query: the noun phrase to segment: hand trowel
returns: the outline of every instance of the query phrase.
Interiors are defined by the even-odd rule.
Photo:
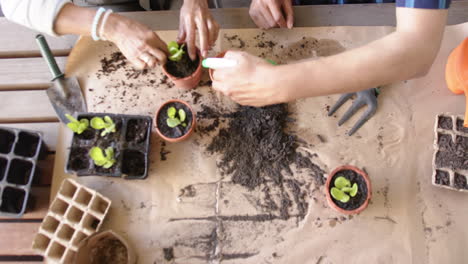
[[[65,124],[69,122],[66,114],[73,116],[77,113],[83,112],[87,112],[86,104],[81,90],[78,81],[75,77],[70,78],[66,78],[59,68],[54,57],[53,56],[46,40],[43,35],[40,34],[35,37],[40,48],[41,54],[46,61],[53,76],[50,87],[46,91],[50,101],[54,108],[61,122]]]

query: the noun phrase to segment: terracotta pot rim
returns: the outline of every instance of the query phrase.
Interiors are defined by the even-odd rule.
[[[158,135],[166,141],[171,142],[173,143],[182,141],[188,138],[193,132],[195,128],[196,124],[196,115],[191,106],[186,101],[178,99],[172,99],[165,101],[158,109],[155,115],[154,120],[154,126],[156,131]],[[172,103],[177,103],[175,102],[183,104],[188,107],[192,114],[192,122],[191,127],[188,132],[181,136],[182,137],[175,138],[171,138],[164,135],[160,130],[157,123],[160,112],[165,105]]]
[[[184,77],[176,77],[169,73],[166,69],[166,64],[163,65],[163,72],[172,80],[181,80],[181,81],[190,79],[194,77],[201,69],[202,65],[202,59],[200,50],[197,47],[197,55],[199,59],[199,63],[196,69],[191,75]]]
[[[327,199],[329,206],[341,213],[349,215],[353,214],[357,214],[361,212],[367,208],[370,198],[371,200],[372,194],[371,185],[370,180],[367,173],[356,167],[351,165],[343,165],[334,169],[329,175],[326,182],[325,189]],[[351,170],[363,177],[368,189],[367,197],[363,204],[359,207],[355,209],[351,210],[346,210],[340,207],[336,204],[334,202],[329,191],[330,187],[331,180],[335,174],[339,172],[345,170]]]

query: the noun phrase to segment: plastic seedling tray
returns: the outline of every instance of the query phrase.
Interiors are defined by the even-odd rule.
[[[7,217],[20,217],[25,213],[30,193],[31,185],[36,174],[37,162],[44,150],[42,134],[38,132],[20,129],[0,127],[0,216]]]
[[[450,189],[468,192],[468,128],[463,127],[463,118],[459,116],[447,114],[440,114],[436,117],[435,128],[434,150],[433,165],[433,170],[432,181],[433,185]]]
[[[109,116],[116,125],[116,132],[101,136],[101,131],[94,130],[90,127],[80,135],[76,134],[73,136],[66,166],[66,172],[80,176],[86,176],[95,175],[100,176],[123,177],[127,179],[143,179],[147,177],[148,171],[148,160],[152,122],[152,118],[148,116],[124,115],[97,113],[88,113],[84,114],[79,114],[77,119],[86,118],[90,121],[94,116],[100,117]],[[111,168],[105,169],[95,165],[89,154],[90,149],[95,146],[104,149],[111,147],[114,149],[116,162]]]
[[[81,242],[93,234],[99,231],[111,205],[111,201],[97,192],[80,184],[73,180],[67,178],[62,184],[57,195],[51,204],[50,208],[39,229],[33,241],[33,249],[47,259],[47,263],[72,263],[75,257]]]

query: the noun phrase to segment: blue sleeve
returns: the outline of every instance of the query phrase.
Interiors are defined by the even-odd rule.
[[[427,9],[448,9],[450,5],[451,1],[452,0],[396,0],[396,7],[418,8]]]

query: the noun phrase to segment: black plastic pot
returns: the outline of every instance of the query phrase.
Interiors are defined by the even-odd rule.
[[[86,118],[90,120],[94,117],[101,117],[108,116],[114,121],[117,129],[115,133],[110,133],[103,137],[100,131],[95,130],[90,127],[80,135],[74,133],[65,169],[67,173],[74,174],[78,176],[92,176],[90,175],[117,177],[123,177],[127,179],[143,179],[147,177],[148,169],[148,160],[152,122],[152,118],[148,116],[125,115],[101,113],[78,114],[77,119]],[[113,147],[115,154],[116,163],[108,170],[95,165],[89,154],[90,149],[95,146],[104,149],[108,147]],[[146,123],[145,134],[141,137],[132,137],[132,133],[135,132],[136,126]],[[137,166],[129,166],[133,161]]]
[[[42,134],[38,132],[20,129],[0,127],[0,216],[13,217],[21,217],[26,210],[30,194],[31,185],[37,173],[37,161],[45,151]]]

